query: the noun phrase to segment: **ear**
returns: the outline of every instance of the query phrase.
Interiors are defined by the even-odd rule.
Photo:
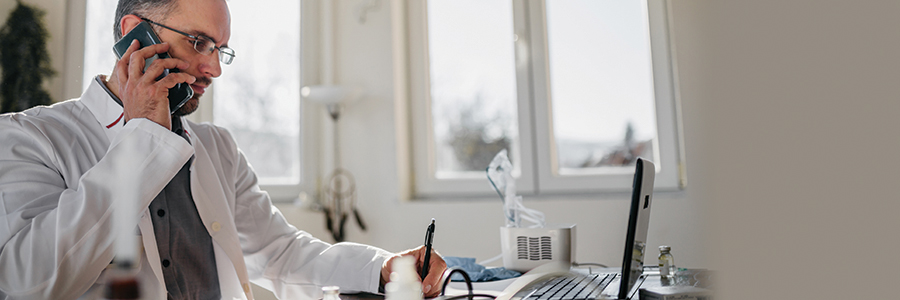
[[[125,35],[137,26],[140,22],[144,21],[139,17],[132,14],[124,15],[119,24],[123,36]]]

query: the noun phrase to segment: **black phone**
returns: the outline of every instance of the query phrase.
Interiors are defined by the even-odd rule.
[[[162,42],[153,30],[150,24],[143,20],[114,45],[113,49],[119,60],[131,44],[133,40],[138,40],[141,48],[154,44],[158,44]],[[180,108],[193,96],[194,92],[188,83],[179,83],[168,90],[168,99],[171,113],[173,114]],[[156,58],[171,58],[167,53],[161,53],[153,56],[145,60],[145,63],[144,72]],[[156,80],[160,80],[171,72],[179,72],[179,69],[165,69],[161,75]]]

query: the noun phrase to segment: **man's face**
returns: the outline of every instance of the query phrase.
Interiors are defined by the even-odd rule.
[[[163,20],[152,20],[195,36],[203,36],[211,38],[217,47],[227,46],[230,35],[230,17],[226,3],[222,0],[179,0],[176,9]],[[174,115],[186,115],[195,111],[199,105],[199,99],[205,92],[212,82],[212,78],[220,76],[222,72],[218,49],[207,55],[200,54],[194,49],[193,40],[183,35],[167,29],[156,30],[161,40],[170,44],[169,54],[173,57],[184,60],[190,64],[188,68],[180,71],[190,74],[198,79],[191,86],[194,91],[194,96],[182,107]]]

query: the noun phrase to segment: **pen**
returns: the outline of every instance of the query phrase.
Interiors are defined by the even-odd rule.
[[[433,238],[435,226],[435,220],[436,219],[432,218],[431,223],[428,227],[426,231],[425,242],[424,244],[426,248],[426,252],[424,257],[424,261],[420,276],[423,281],[427,275],[429,271],[430,259],[432,248]]]

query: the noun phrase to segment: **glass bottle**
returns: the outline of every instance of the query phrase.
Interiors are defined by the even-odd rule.
[[[403,256],[394,259],[392,263],[392,272],[390,276],[390,280],[385,287],[385,300],[423,300],[422,284],[419,280],[419,276],[415,269],[415,259],[411,256]]]
[[[658,259],[659,261],[659,269],[660,275],[662,279],[666,279],[673,278],[675,275],[676,267],[674,263],[674,258],[670,252],[671,248],[670,246],[663,245],[658,247],[660,252]]]
[[[324,286],[326,287],[322,287],[323,295],[323,296],[322,300],[340,300],[339,293],[339,287],[337,286]]]

